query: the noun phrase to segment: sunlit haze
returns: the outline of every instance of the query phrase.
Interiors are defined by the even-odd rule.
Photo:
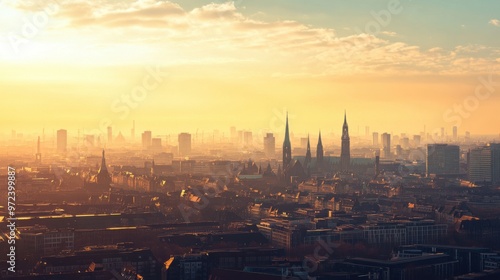
[[[0,90],[2,94],[0,109],[2,133],[9,135],[12,129],[37,133],[65,128],[71,130],[91,131],[98,129],[103,120],[127,135],[135,119],[138,131],[150,129],[163,133],[228,130],[230,126],[256,131],[273,131],[272,122],[278,112],[289,111],[293,117],[293,132],[298,133],[316,133],[319,129],[336,132],[341,125],[343,112],[347,109],[354,134],[368,126],[374,131],[412,133],[444,127],[449,135],[453,126],[458,126],[461,133],[498,135],[500,115],[493,112],[500,106],[497,72],[500,68],[500,28],[497,1],[454,1],[453,5],[426,1],[392,1],[315,1],[237,1],[143,1],[2,1],[0,12]],[[158,80],[151,80],[152,87],[134,99],[135,90],[149,74],[147,68],[156,70]],[[475,97],[479,90],[485,97],[481,99]],[[455,106],[466,107],[460,112]]]

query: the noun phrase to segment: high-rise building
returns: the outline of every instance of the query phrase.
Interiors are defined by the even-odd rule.
[[[408,137],[404,137],[400,139],[400,144],[403,149],[408,149],[410,145],[410,142]]]
[[[244,131],[243,137],[244,141],[244,144],[247,146],[252,146],[253,144],[253,139],[252,132],[250,131]]]
[[[161,151],[162,149],[162,139],[160,138],[152,138],[152,140],[151,149],[155,151]]]
[[[427,162],[426,167],[428,176],[431,174],[457,174],[460,172],[459,163],[460,153],[459,146],[454,145],[442,144],[429,144],[427,147]]]
[[[381,136],[381,139],[383,148],[382,152],[383,151],[382,157],[385,158],[390,158],[391,156],[391,134],[385,133],[384,132]]]
[[[346,114],[345,112],[344,118],[344,122],[342,130],[341,145],[341,154],[340,165],[341,171],[348,171],[350,168],[350,139],[348,129],[348,125],[346,119]]]
[[[152,144],[152,132],[150,131],[144,131],[142,134],[142,148],[146,150],[150,148]]]
[[[458,130],[457,126],[453,126],[453,140],[455,140],[455,142],[458,138]]]
[[[110,144],[111,144],[113,140],[112,132],[112,128],[113,127],[109,126],[107,128],[107,143]]]
[[[67,130],[61,129],[57,131],[57,151],[61,153],[63,153],[67,151]]]
[[[421,135],[414,135],[413,138],[413,144],[416,146],[414,147],[419,147],[421,143]]]
[[[191,134],[187,133],[181,133],[178,135],[179,155],[182,156],[187,156],[191,154]]]
[[[468,173],[469,181],[474,182],[492,182],[492,152],[490,148],[486,146],[484,147],[480,147],[469,150],[468,161]]]
[[[321,132],[320,130],[319,134],[317,146],[316,155],[316,162],[317,168],[318,170],[322,170],[323,166],[323,162],[324,154],[322,142],[321,136]]]
[[[286,121],[285,136],[283,144],[283,148],[282,153],[283,151],[283,170],[286,170],[292,159],[291,148],[291,146],[289,134],[288,113],[287,112]]]
[[[275,158],[275,138],[273,134],[274,133],[268,133],[267,133],[265,138],[264,136],[264,152],[266,156],[267,157],[271,159]]]
[[[500,186],[500,143],[490,143],[489,146],[491,150],[491,154],[492,164],[491,162],[492,168],[492,182],[494,186]]]
[[[369,126],[366,126],[365,129],[365,138],[368,139],[369,139],[370,130]]]
[[[481,182],[485,182],[492,183],[493,186],[500,186],[500,144],[496,143],[491,143],[486,146],[477,148],[470,150],[468,158],[468,172],[469,180],[477,183]]]
[[[37,151],[35,155],[35,163],[37,164],[41,164],[41,155],[40,140],[40,136],[38,136],[37,145]]]
[[[373,146],[377,148],[378,146],[379,148],[379,136],[378,132],[374,132],[373,135]]]

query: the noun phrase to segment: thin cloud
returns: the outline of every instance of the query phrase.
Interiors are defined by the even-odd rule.
[[[500,20],[498,19],[491,19],[489,22],[489,24],[499,27],[500,27]]]

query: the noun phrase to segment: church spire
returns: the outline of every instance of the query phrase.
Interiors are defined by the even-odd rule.
[[[105,153],[104,149],[102,152],[102,156],[101,165],[99,171],[99,173],[103,172],[105,172],[103,171],[108,172],[107,169],[105,158]]]
[[[319,131],[319,135],[317,147],[316,154],[316,167],[318,170],[319,171],[322,169],[324,152],[323,151],[323,147],[321,135],[321,131]]]
[[[111,178],[109,173],[107,169],[105,158],[105,152],[103,149],[102,154],[102,159],[100,168],[96,177],[97,177],[97,185],[101,187],[109,187],[109,186],[111,182]]]
[[[344,118],[344,122],[342,130],[341,145],[341,156],[340,167],[341,171],[349,171],[350,167],[350,139],[348,130],[348,126],[346,118],[346,113],[345,111]]]
[[[283,144],[283,168],[284,170],[287,168],[291,161],[292,160],[291,155],[291,146],[289,134],[288,114],[288,112],[287,111],[286,119],[285,138]]]

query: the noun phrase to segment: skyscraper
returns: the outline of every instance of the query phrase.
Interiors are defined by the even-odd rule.
[[[341,171],[348,171],[350,168],[350,139],[348,129],[348,125],[346,119],[346,114],[345,112],[344,118],[344,122],[342,131],[341,144],[341,156],[340,163]]]
[[[267,157],[271,159],[275,158],[275,138],[273,134],[274,133],[267,133],[266,136],[263,141],[264,143],[264,152],[266,156]]]
[[[421,136],[419,135],[414,135],[413,138],[413,144],[416,146],[414,147],[419,147],[421,143]]]
[[[474,182],[492,182],[492,152],[490,147],[483,146],[485,147],[480,147],[469,150],[468,161],[468,175],[469,181]]]
[[[468,174],[470,182],[490,182],[494,186],[500,186],[500,144],[496,143],[491,143],[486,146],[480,147],[470,150],[468,160]]]
[[[57,151],[61,153],[63,153],[67,151],[67,130],[61,129],[57,131]]]
[[[379,147],[379,134],[376,132],[374,132],[373,135],[373,146],[377,148]]]
[[[143,149],[147,150],[148,149],[151,147],[152,143],[152,132],[150,131],[144,131],[142,134],[142,143]]]
[[[491,162],[492,172],[492,182],[494,186],[500,186],[500,143],[490,143],[489,146],[491,150],[491,156],[492,164]]]
[[[253,144],[253,139],[252,132],[250,131],[244,131],[243,135],[244,141],[244,145],[248,146],[252,146]]]
[[[454,145],[442,144],[429,144],[427,147],[427,162],[426,167],[428,176],[431,174],[458,174],[460,171],[459,167],[459,163],[460,153],[459,146]]]
[[[37,145],[37,151],[35,155],[35,163],[37,164],[41,164],[41,155],[40,140],[40,136],[38,136]]]
[[[458,130],[457,126],[453,126],[453,140],[455,140],[455,142],[458,138]]]
[[[291,145],[289,135],[288,112],[286,118],[286,123],[285,136],[283,144],[283,170],[286,170],[292,159],[291,150]]]
[[[322,142],[321,135],[321,131],[320,131],[317,145],[316,156],[316,162],[317,168],[318,170],[322,170],[323,166],[323,160],[324,154]]]
[[[151,147],[152,150],[156,152],[158,152],[162,150],[162,139],[160,138],[152,138]]]
[[[179,155],[182,156],[187,156],[191,154],[191,134],[187,133],[181,133],[178,135]]]
[[[385,133],[383,133],[381,137],[382,138],[383,154],[382,153],[383,158],[390,158],[391,156],[391,134]]]

